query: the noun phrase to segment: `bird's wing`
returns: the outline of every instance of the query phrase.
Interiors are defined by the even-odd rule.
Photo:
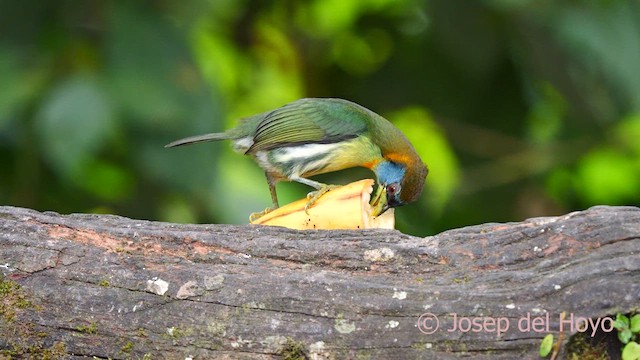
[[[299,144],[316,143],[332,143],[356,137],[367,130],[366,109],[345,100],[335,99],[301,99],[277,109],[265,115],[264,119],[257,126],[253,144],[247,153],[254,153],[258,151]]]

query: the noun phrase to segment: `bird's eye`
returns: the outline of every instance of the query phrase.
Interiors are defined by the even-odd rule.
[[[386,189],[387,192],[387,196],[392,196],[396,194],[398,190],[398,186],[395,184],[389,184]]]

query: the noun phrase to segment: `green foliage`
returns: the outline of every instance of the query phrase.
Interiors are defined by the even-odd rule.
[[[352,100],[388,117],[406,133],[431,169],[422,201],[396,211],[400,229],[420,236],[463,225],[563,213],[597,204],[640,204],[640,64],[639,8],[631,1],[569,2],[493,1],[338,0],[294,2],[225,1],[197,1],[156,4],[133,2],[61,4],[10,2],[0,4],[0,190],[0,203],[63,212],[109,212],[131,217],[182,222],[247,223],[247,215],[271,204],[262,172],[251,161],[231,152],[227,144],[205,144],[182,149],[165,150],[163,144],[180,137],[232,127],[241,117],[269,110],[301,97],[340,97]],[[294,184],[277,186],[283,204],[304,196],[310,189]],[[349,173],[328,175],[323,181],[337,183],[354,180]]]
[[[553,347],[553,342],[554,338],[552,334],[547,334],[542,341],[540,345],[539,354],[542,357],[546,357],[550,354]]]
[[[627,344],[624,348],[622,352],[622,360],[640,360],[640,344],[637,343],[633,341]]]
[[[541,88],[537,90],[538,94],[535,94],[539,97],[534,101],[528,117],[528,137],[534,142],[543,144],[552,142],[558,136],[562,129],[563,121],[566,114],[566,101],[560,92],[549,83],[545,83]]]
[[[595,149],[586,154],[579,162],[577,168],[577,172],[575,177],[576,189],[583,197],[585,201],[591,204],[600,204],[605,203],[618,205],[623,204],[635,195],[640,185],[640,169],[636,164],[637,161],[613,149],[602,148],[604,149]]]
[[[636,360],[640,359],[640,346],[638,342],[640,339],[640,314],[636,314],[630,317],[623,314],[618,313],[615,320],[614,325],[618,332],[618,338],[622,344],[624,344],[622,351],[622,360]]]
[[[633,333],[638,334],[640,335],[640,314],[635,314],[630,320],[629,330]]]
[[[628,317],[622,314],[617,314],[616,319],[614,325],[618,332],[618,337],[620,341],[624,344],[628,343],[633,335],[629,327],[630,321]]]
[[[44,100],[37,116],[35,125],[45,157],[51,164],[51,168],[59,172],[70,180],[80,176],[84,166],[96,153],[107,140],[115,125],[112,119],[112,110],[96,79],[74,75],[69,79],[56,86]]]

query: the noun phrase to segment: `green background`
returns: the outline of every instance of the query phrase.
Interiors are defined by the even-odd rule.
[[[302,97],[338,97],[352,100],[385,116],[405,132],[431,170],[422,199],[396,211],[399,230],[416,235],[428,235],[454,227],[487,222],[519,221],[529,217],[556,215],[598,204],[635,205],[640,201],[640,1],[450,0],[357,0],[257,1],[224,0],[174,1],[6,1],[0,3],[0,204],[69,213],[78,212],[112,213],[135,218],[176,222],[247,223],[248,214],[270,205],[269,192],[261,170],[249,158],[233,153],[227,142],[164,150],[163,145],[180,137],[232,128],[239,118],[271,109]],[[282,204],[304,196],[310,189],[300,184],[280,183],[278,189]],[[351,170],[318,177],[327,182],[344,183],[373,175],[365,170]]]

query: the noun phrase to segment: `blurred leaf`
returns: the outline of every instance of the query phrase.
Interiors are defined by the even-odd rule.
[[[492,6],[506,10],[518,10],[526,7],[537,1],[534,0],[483,0]]]
[[[254,108],[253,114],[272,109],[303,96],[303,80],[300,73],[301,69],[299,54],[289,39],[279,28],[268,22],[259,22],[256,26],[257,41],[253,49],[254,55],[253,60],[257,62],[252,68],[252,72],[245,75],[251,79],[251,84],[243,84],[246,88],[246,93],[243,99],[239,99],[237,103],[238,109],[232,109],[230,115],[236,117],[233,122],[235,126],[240,116],[245,116],[247,109]],[[242,111],[242,115],[238,111]]]
[[[307,32],[312,36],[316,37],[329,38],[356,25],[358,19],[368,13],[384,12],[392,14],[391,10],[395,7],[404,7],[412,1],[384,0],[360,0],[356,1],[334,0],[315,0],[308,2],[308,6],[301,6],[297,14],[296,19],[301,29]]]
[[[248,157],[227,150],[218,160],[217,167],[218,175],[211,185],[206,203],[223,223],[246,224],[251,213],[260,211],[272,206],[269,190],[263,171]],[[282,191],[278,191],[280,203],[285,205],[286,201]],[[277,190],[281,190],[280,185]]]
[[[436,210],[440,212],[452,196],[460,183],[459,168],[456,157],[444,133],[426,110],[419,107],[409,107],[389,115],[393,122],[407,137],[414,146],[422,159],[429,169],[429,174],[426,181],[426,186],[433,189],[427,202]]]
[[[618,140],[622,146],[633,151],[640,161],[640,113],[634,113],[624,118],[616,125],[615,130],[616,140]]]
[[[573,199],[575,194],[574,187],[574,177],[571,171],[565,168],[557,168],[552,170],[546,179],[546,190],[549,196],[558,203],[570,203]]]
[[[635,333],[640,333],[640,314],[635,314],[630,320],[630,330]]]
[[[640,9],[634,1],[608,1],[606,2],[591,2],[586,6],[582,3],[573,3],[560,12],[555,24],[558,29],[558,35],[572,51],[572,55],[581,62],[602,69],[604,75],[623,92],[625,98],[636,110],[640,109],[640,73],[638,69],[638,59],[640,59],[640,22],[637,21],[640,14]]]
[[[190,61],[189,52],[182,34],[162,17],[136,3],[115,2],[111,14],[108,41],[108,72],[112,95],[125,111],[138,118],[138,122],[150,127],[162,125],[168,120],[188,118],[190,103],[190,93],[196,93],[203,88],[197,71]]]
[[[640,186],[640,171],[636,165],[634,160],[622,153],[610,148],[601,148],[590,152],[579,162],[576,177],[576,187],[580,195],[590,204],[607,204],[611,205],[624,204],[637,196],[637,191]]]
[[[390,55],[392,47],[392,41],[387,33],[382,30],[372,30],[365,36],[359,36],[350,32],[346,32],[336,37],[333,43],[332,53],[335,60],[344,70],[355,75],[365,75],[377,70]]]
[[[633,335],[631,331],[627,328],[618,332],[618,339],[624,344],[628,344],[631,339]]]
[[[617,330],[621,331],[625,329],[629,328],[630,321],[628,317],[623,314],[619,313],[616,315],[616,319],[614,322],[614,326]]]
[[[42,70],[37,68],[32,68],[28,71],[21,66],[16,58],[10,50],[0,46],[0,80],[0,111],[0,130],[5,123],[12,119],[12,116],[17,109],[32,97],[33,97],[43,82]]]
[[[319,0],[316,0],[310,3],[310,8],[300,8],[303,10],[299,15],[299,20],[301,24],[301,28],[312,33],[324,36],[332,35],[351,26],[362,7],[367,1]]]
[[[126,120],[129,142],[125,144],[127,153],[135,167],[137,181],[154,185],[159,188],[146,186],[135,195],[144,198],[158,199],[156,191],[168,188],[192,193],[195,198],[207,198],[206,190],[215,177],[216,152],[220,145],[204,144],[198,146],[175,149],[162,148],[166,143],[181,137],[220,130],[225,117],[218,92],[220,79],[214,77],[208,78],[213,94],[205,82],[192,52],[197,52],[198,38],[207,39],[209,28],[205,25],[207,17],[203,13],[190,33],[190,24],[184,23],[183,27],[177,26],[186,19],[170,19],[161,7],[148,7],[139,3],[119,2],[114,4],[110,15],[107,42],[107,71],[109,75],[111,94]],[[192,17],[194,8],[225,13],[216,13],[214,17],[234,15],[226,13],[226,6],[233,6],[231,2],[220,2],[215,4],[171,4],[178,11],[183,11],[184,16]],[[174,213],[168,212],[166,204],[159,204],[161,215],[185,220],[203,206],[193,199],[194,204],[188,212],[184,209]],[[218,43],[213,43],[211,49],[215,53],[206,52],[199,63],[204,66],[220,58]],[[178,200],[172,198],[164,201],[178,204]],[[215,76],[229,69],[221,69]]]
[[[197,216],[193,209],[192,204],[188,203],[187,200],[176,196],[170,196],[162,200],[159,211],[159,220],[174,223],[193,223],[197,222]]]
[[[54,88],[43,103],[36,120],[37,131],[44,151],[44,155],[54,170],[67,177],[72,177],[81,173],[82,166],[98,152],[114,130],[113,116],[109,102],[95,77],[77,75],[64,81]]]
[[[74,178],[74,181],[88,192],[105,201],[115,201],[122,200],[131,195],[135,181],[132,175],[125,169],[114,164],[102,161],[95,161],[84,167],[82,176]]]
[[[212,31],[206,26],[202,25],[197,27],[194,31],[192,37],[192,41],[197,61],[206,79],[213,85],[218,86],[220,91],[230,96],[238,91],[242,76],[248,69],[247,59],[241,54],[231,41],[221,34]]]
[[[566,102],[562,95],[549,83],[545,83],[540,86],[539,97],[535,102],[527,119],[528,125],[529,138],[536,143],[547,143],[556,138],[558,135],[563,123],[563,119],[566,113]]]

